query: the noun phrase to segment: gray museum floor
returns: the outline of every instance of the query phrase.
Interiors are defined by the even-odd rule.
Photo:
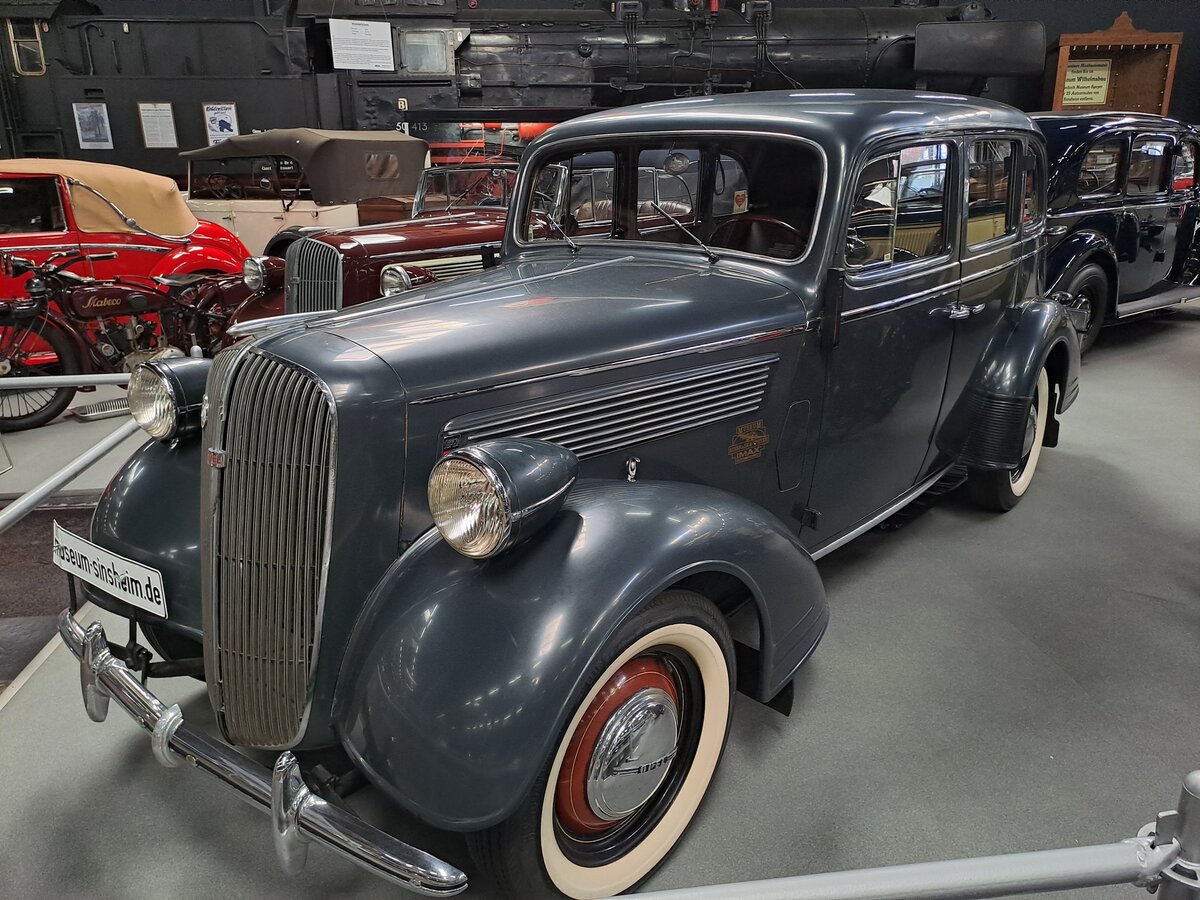
[[[798,678],[794,711],[789,719],[739,696],[726,757],[705,806],[674,854],[645,887],[667,888],[952,857],[1109,842],[1128,836],[1176,800],[1184,773],[1200,766],[1200,308],[1108,329],[1086,361],[1078,403],[1063,420],[1061,447],[1044,453],[1031,493],[1007,516],[983,515],[952,494],[898,531],[870,533],[820,563],[833,613],[825,641]],[[0,897],[397,897],[403,893],[316,847],[305,875],[290,881],[276,867],[267,818],[187,768],[164,770],[152,758],[145,734],[114,707],[107,723],[91,724],[81,706],[76,663],[64,648],[44,653],[0,700]],[[471,870],[461,836],[432,833],[363,790],[351,802],[406,839]],[[191,720],[212,722],[200,683],[173,679],[152,684],[168,702],[179,701]],[[1105,898],[1146,896],[1131,886],[1060,895]],[[493,898],[493,886],[478,878],[466,896]]]

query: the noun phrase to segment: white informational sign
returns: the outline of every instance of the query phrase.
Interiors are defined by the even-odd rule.
[[[100,102],[72,103],[79,145],[82,150],[97,150],[114,148],[111,128],[106,103]]]
[[[136,607],[166,618],[167,610],[161,573],[157,570],[115,554],[69,532],[54,521],[52,561],[54,565],[75,576]]]
[[[137,102],[143,137],[144,145],[147,149],[162,148],[178,148],[172,103]]]
[[[379,71],[395,71],[395,64],[391,25],[385,21],[381,22],[335,19],[329,19],[333,64],[334,68]]]
[[[208,145],[212,146],[240,133],[238,124],[236,102],[205,102],[203,108]]]
[[[1112,60],[1106,59],[1096,60],[1068,60],[1063,89],[1062,106],[1097,106],[1106,104],[1110,85]]]

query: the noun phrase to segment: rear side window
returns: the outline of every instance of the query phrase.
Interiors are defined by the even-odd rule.
[[[66,225],[55,178],[42,178],[22,178],[0,179],[0,234],[12,234],[65,231]]]
[[[1165,139],[1153,138],[1138,138],[1133,143],[1126,186],[1126,195],[1155,194],[1166,190],[1167,169],[1171,142]]]
[[[1024,193],[1022,205],[1022,227],[1027,230],[1041,223],[1044,213],[1044,192],[1045,172],[1042,156],[1031,147],[1025,149],[1023,170],[1024,176]]]
[[[1010,193],[1016,183],[1015,164],[1020,146],[1012,141],[986,141],[976,141],[971,144],[968,172],[968,202],[967,241],[968,247],[975,247],[1017,230]]]
[[[945,223],[949,189],[950,146],[947,142],[911,146],[873,161],[864,168],[859,179],[850,216],[846,245],[846,263],[852,268],[909,262],[939,255],[947,248]]]
[[[1120,137],[1099,142],[1089,149],[1081,166],[1078,182],[1078,194],[1082,196],[1117,194],[1120,188],[1119,179],[1125,152],[1125,140]]]
[[[1174,158],[1172,182],[1173,191],[1186,191],[1196,186],[1196,174],[1198,157],[1200,157],[1200,149],[1196,143],[1191,141],[1184,141],[1179,144]]]

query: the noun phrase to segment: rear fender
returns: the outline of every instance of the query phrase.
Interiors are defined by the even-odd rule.
[[[1064,290],[1076,273],[1083,265],[1094,262],[1103,268],[1110,281],[1110,302],[1115,303],[1118,285],[1118,271],[1116,250],[1111,240],[1099,232],[1091,231],[1077,231],[1050,249],[1047,259],[1047,275],[1048,293]]]
[[[1020,464],[1026,414],[1042,368],[1047,368],[1054,397],[1044,442],[1045,446],[1056,446],[1059,428],[1055,414],[1065,411],[1077,397],[1080,359],[1077,333],[1062,305],[1052,300],[1033,300],[1010,308],[983,354],[966,388],[946,419],[936,439],[939,449],[970,467],[988,469],[1011,469]]]
[[[571,715],[570,704],[607,641],[622,623],[667,588],[702,572],[736,576],[758,607],[761,631],[760,700],[782,690],[822,635],[828,617],[824,591],[813,560],[779,520],[751,502],[716,489],[682,482],[590,482],[577,483],[561,512],[537,536],[510,552],[481,563],[459,555],[431,529],[388,570],[369,599],[344,657],[334,699],[334,725],[346,750],[372,781],[400,805],[438,827],[456,830],[482,829],[505,819],[520,804]]]

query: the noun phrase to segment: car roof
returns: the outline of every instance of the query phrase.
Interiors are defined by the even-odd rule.
[[[1193,127],[1186,123],[1176,119],[1148,113],[1121,111],[1095,111],[1089,112],[1052,111],[1048,112],[1034,112],[1029,115],[1042,130],[1086,127],[1095,131],[1126,126],[1159,129],[1193,131]]]
[[[800,90],[741,93],[661,101],[593,113],[555,126],[537,140],[538,146],[576,137],[684,130],[742,130],[796,135],[809,138],[826,147],[854,148],[863,142],[887,135],[965,129],[1037,131],[1029,116],[1010,106],[984,99],[932,92],[863,89],[859,90]]]
[[[0,159],[0,175],[52,175],[66,179],[70,192],[75,221],[80,231],[97,233],[112,232],[139,233],[145,230],[162,235],[185,237],[193,233],[198,222],[187,206],[173,179],[121,166],[99,162],[52,158]],[[137,224],[130,226],[129,218]]]

